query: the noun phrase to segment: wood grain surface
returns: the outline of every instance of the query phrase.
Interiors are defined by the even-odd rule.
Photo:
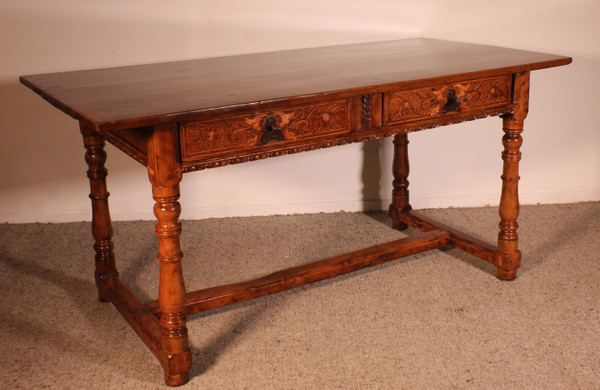
[[[191,118],[196,114],[212,109],[239,108],[240,104],[255,107],[271,103],[278,104],[301,97],[309,99],[316,95],[322,99],[323,95],[364,94],[394,89],[408,82],[417,87],[420,82],[442,78],[447,82],[453,74],[459,78],[471,74],[483,77],[564,65],[572,62],[569,57],[483,45],[416,38],[410,39],[345,45],[163,63],[25,76],[21,77],[21,81],[64,112],[98,130],[120,129]]]

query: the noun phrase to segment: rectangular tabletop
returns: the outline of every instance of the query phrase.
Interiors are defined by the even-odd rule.
[[[100,131],[121,129],[183,119],[191,114],[210,110],[285,101],[286,99],[349,93],[369,93],[411,82],[476,73],[481,76],[533,70],[567,64],[572,61],[569,57],[483,45],[420,38],[344,45],[162,63],[24,76],[19,80],[62,111]]]

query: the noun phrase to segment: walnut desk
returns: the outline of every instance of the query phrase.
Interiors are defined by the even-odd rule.
[[[27,76],[19,80],[52,104],[79,121],[85,147],[92,206],[92,231],[95,242],[95,278],[101,301],[111,301],[163,365],[167,385],[176,386],[186,383],[192,365],[186,326],[186,315],[293,288],[434,248],[452,245],[495,265],[499,279],[514,279],[521,260],[517,246],[518,170],[523,122],[528,110],[529,71],[569,64],[568,57],[487,46],[426,39],[410,39],[153,64]],[[188,292],[184,286],[181,262],[179,185],[183,173],[383,137],[394,136],[393,191],[389,210],[395,229],[405,229],[408,224],[422,230],[422,234],[270,274],[260,279]],[[499,211],[500,220],[497,246],[488,244],[412,210],[409,202],[407,134],[414,131],[496,115],[503,117],[503,169]],[[160,269],[159,300],[144,303],[120,280],[114,259],[105,166],[105,140],[147,167],[153,195]]]

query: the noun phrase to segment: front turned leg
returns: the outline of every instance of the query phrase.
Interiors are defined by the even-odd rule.
[[[181,224],[177,221],[180,214],[179,193],[179,186],[161,187],[153,186],[153,196],[155,200],[154,212],[157,219],[156,234],[159,240],[159,252],[157,257],[160,263],[159,300],[161,312],[161,329],[162,349],[168,357],[168,363],[165,369],[165,380],[167,385],[174,386],[184,385],[189,379],[188,371],[191,367],[191,355],[189,350],[184,298],[185,292],[181,261],[183,255],[180,249],[179,237],[181,232]]]
[[[515,75],[514,109],[512,113],[503,116],[503,128],[504,134],[502,141],[504,148],[502,153],[503,167],[501,197],[499,207],[499,213],[501,220],[499,224],[498,248],[494,255],[494,263],[497,268],[497,277],[502,280],[512,280],[516,278],[516,271],[521,262],[521,253],[518,249],[517,219],[519,214],[518,184],[519,178],[519,162],[521,158],[520,148],[522,144],[523,123],[528,111],[529,77],[529,71]]]
[[[95,253],[95,279],[98,290],[99,300],[103,302],[108,301],[108,298],[103,294],[101,284],[105,282],[109,279],[118,277],[113,250],[114,246],[112,240],[113,231],[109,209],[108,200],[109,195],[106,184],[107,169],[105,168],[106,154],[104,149],[105,143],[104,139],[96,132],[81,124],[80,129],[83,136],[84,145],[86,149],[85,158],[88,168],[87,175],[89,179],[90,187],[90,195],[92,210],[92,232],[95,242],[94,247]]]
[[[389,213],[392,220],[392,227],[399,230],[404,230],[408,227],[406,223],[402,222],[399,218],[400,214],[411,210],[411,206],[409,202],[409,192],[408,188],[409,184],[408,178],[409,172],[408,144],[409,142],[406,132],[395,136],[393,141],[394,147],[394,151],[392,171],[394,179],[393,181],[392,200],[389,209]]]
[[[180,194],[179,185],[182,175],[177,159],[177,126],[172,124],[162,124],[156,126],[148,142],[148,170],[155,202],[154,213],[157,218],[156,233],[159,243],[158,259],[160,266],[159,293],[161,336],[161,348],[167,357],[163,364],[166,384],[170,386],[179,386],[187,383],[192,362],[188,339],[188,333],[186,325],[187,319],[185,312],[185,289],[181,261],[183,255],[180,248],[180,241],[181,225],[178,220],[181,211],[181,207],[178,201]]]

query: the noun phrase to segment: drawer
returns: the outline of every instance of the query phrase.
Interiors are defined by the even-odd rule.
[[[510,104],[511,86],[511,75],[503,75],[494,77],[470,80],[447,84],[437,85],[415,89],[394,92],[384,93],[384,116],[386,124],[395,124],[425,119],[435,117],[455,115],[462,113],[472,113],[490,108],[504,106]]]
[[[261,112],[245,115],[227,117],[204,121],[194,121],[182,122],[180,134],[182,161],[192,161],[211,156],[233,156],[237,153],[271,149],[283,146],[290,146],[337,133],[346,133],[350,131],[349,108],[349,100],[341,100]]]

